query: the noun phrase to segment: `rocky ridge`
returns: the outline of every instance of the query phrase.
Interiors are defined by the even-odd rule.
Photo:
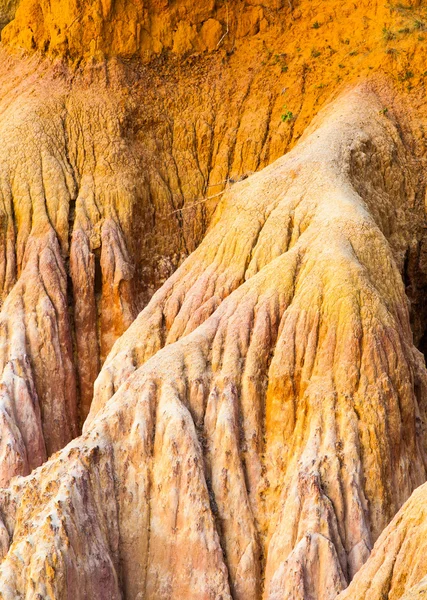
[[[423,484],[425,480],[426,367],[418,347],[425,350],[427,265],[425,261],[424,104],[424,3],[313,6],[311,2],[202,3],[196,9],[186,2],[21,2],[0,4],[2,35],[0,82],[1,311],[0,502],[1,598],[175,598],[302,599],[423,597]],[[331,103],[307,126],[328,98]]]
[[[362,89],[349,93],[325,112],[296,149],[264,170],[233,186],[221,201],[204,241],[160,290],[113,349],[98,380],[96,397],[83,435],[26,478],[17,478],[3,494],[2,507],[5,539],[12,543],[0,567],[2,597],[30,594],[50,598],[148,597],[333,598],[345,587],[369,555],[371,547],[398,508],[425,479],[425,369],[421,355],[413,346],[405,290],[399,269],[418,213],[417,176],[393,123],[378,111],[381,105],[372,91]]]

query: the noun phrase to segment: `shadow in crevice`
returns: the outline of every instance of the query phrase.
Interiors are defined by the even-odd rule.
[[[413,334],[414,345],[422,352],[427,362],[427,230],[422,239],[411,247],[407,249],[405,257],[404,266],[402,275],[410,305],[410,321]]]
[[[98,300],[102,294],[102,286],[103,282],[102,278],[101,257],[101,252],[99,247],[93,250],[95,266],[94,281],[94,290],[95,296]]]

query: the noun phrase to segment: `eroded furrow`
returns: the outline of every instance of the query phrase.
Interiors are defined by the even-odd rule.
[[[333,600],[365,563],[375,541],[409,495],[426,480],[423,426],[425,407],[426,372],[420,353],[413,347],[409,313],[399,262],[413,235],[413,220],[423,216],[401,203],[417,181],[403,145],[373,92],[363,86],[345,95],[322,114],[296,149],[262,171],[232,186],[218,207],[204,241],[163,286],[112,349],[97,380],[95,397],[83,434],[28,477],[16,479],[2,497],[4,559],[0,567],[0,588],[5,599],[37,593],[46,598],[85,597],[171,598],[300,599]],[[117,228],[103,247],[110,255],[112,278],[129,281],[115,251],[125,256]],[[76,257],[94,273],[86,238],[75,235],[82,245]],[[392,231],[384,227],[389,210],[396,222]],[[361,186],[358,167],[363,164],[365,185]],[[371,210],[372,194],[382,213]],[[103,275],[107,271],[100,250]]]

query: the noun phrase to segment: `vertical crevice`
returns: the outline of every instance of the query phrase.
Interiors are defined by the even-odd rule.
[[[98,345],[99,359],[99,368],[102,368],[101,339],[101,323],[102,301],[102,292],[103,282],[101,262],[101,247],[93,249],[95,267],[94,278],[94,294],[96,310],[96,333]]]
[[[76,207],[76,199],[73,195],[69,200],[68,231],[68,253],[64,260],[67,279],[67,301],[68,315],[72,347],[73,363],[75,371],[75,378],[76,398],[78,421],[78,432],[80,436],[82,428],[82,424],[80,416],[81,412],[81,394],[79,373],[78,354],[76,333],[75,320],[75,301],[73,280],[71,275],[70,254]]]
[[[420,241],[407,249],[405,255],[402,276],[407,296],[409,301],[410,321],[413,337],[414,344],[424,355],[427,359],[427,237],[423,237]]]

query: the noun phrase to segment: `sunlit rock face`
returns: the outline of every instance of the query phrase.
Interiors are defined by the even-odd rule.
[[[394,124],[380,112],[381,104],[373,92],[364,87],[345,95],[324,111],[294,150],[265,169],[232,186],[222,198],[203,242],[156,294],[112,350],[98,378],[85,432],[28,477],[15,479],[2,497],[4,559],[0,568],[0,588],[5,599],[30,593],[48,598],[120,598],[336,598],[368,558],[375,541],[411,492],[425,481],[424,433],[426,374],[422,356],[413,346],[406,295],[400,269],[422,212],[417,194],[419,176]]]
[[[376,600],[382,598],[409,600],[420,599],[427,593],[426,568],[426,541],[427,537],[426,526],[426,500],[427,490],[425,484],[414,492],[410,498],[382,534],[376,544],[368,561],[356,576],[348,589],[339,595],[339,599],[371,599]]]
[[[423,2],[396,5],[331,1],[316,8],[310,0],[255,2],[131,1],[24,0],[0,4],[0,363],[0,597],[5,599],[266,600],[410,600],[426,593],[425,518],[427,374],[423,352],[427,349],[425,173],[425,55]]]

